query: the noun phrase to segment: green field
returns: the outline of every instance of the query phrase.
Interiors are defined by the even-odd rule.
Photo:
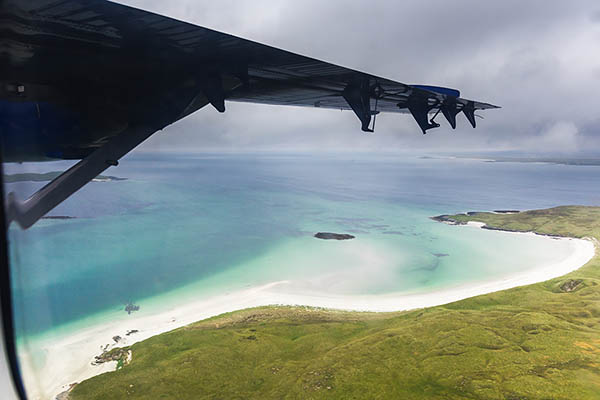
[[[131,363],[116,371],[100,375],[76,385],[70,394],[70,399],[298,399],[329,398],[350,399],[600,399],[600,256],[595,256],[586,266],[563,277],[540,283],[471,298],[442,306],[397,313],[357,313],[298,307],[265,307],[228,313],[157,336],[131,346],[133,357]],[[478,214],[450,216],[455,221],[481,221],[491,227],[566,236],[600,238],[600,207],[559,207],[513,214]]]

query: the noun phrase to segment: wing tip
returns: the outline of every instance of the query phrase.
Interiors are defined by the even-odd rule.
[[[499,109],[503,107],[497,105],[486,103],[478,103],[475,108],[480,109]]]

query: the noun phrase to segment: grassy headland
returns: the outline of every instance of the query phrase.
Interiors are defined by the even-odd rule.
[[[267,399],[271,398],[410,399],[600,399],[600,256],[595,256],[587,265],[565,276],[540,283],[475,297],[441,306],[399,313],[370,313],[344,312],[301,307],[264,307],[233,312],[195,323],[132,345],[133,360],[119,370],[94,377],[77,385],[70,394],[71,399]],[[563,236],[600,238],[600,207],[560,207],[512,214],[477,213],[445,217],[456,222],[483,221],[488,227]]]

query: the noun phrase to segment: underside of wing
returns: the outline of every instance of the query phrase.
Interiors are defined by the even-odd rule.
[[[457,114],[462,112],[475,127],[474,111],[480,109],[497,108],[493,105],[463,99],[457,90],[428,86],[409,85],[325,62],[141,10],[101,0],[5,0],[1,7],[0,26],[3,36],[0,54],[0,70],[5,89],[4,98],[13,94],[19,83],[25,90],[17,94],[23,99],[38,100],[50,97],[55,104],[68,103],[67,110],[94,120],[93,110],[78,110],[82,97],[104,99],[103,110],[117,109],[112,112],[115,117],[103,134],[91,134],[92,128],[78,138],[62,138],[74,147],[98,146],[136,119],[143,119],[145,115],[156,115],[154,108],[172,106],[155,125],[167,125],[210,103],[220,112],[225,111],[225,101],[232,101],[352,110],[360,120],[362,129],[368,132],[372,116],[382,112],[412,113],[423,132],[439,125],[430,119],[430,114],[442,113],[454,129]]]
[[[440,125],[434,120],[440,112],[455,129],[457,113],[463,113],[475,128],[475,110],[497,108],[489,104],[463,99],[457,90],[440,87],[409,85],[325,62],[141,10],[101,0],[5,0],[0,2],[0,140],[4,153],[4,161],[34,161],[58,159],[80,159],[80,161],[23,202],[8,195],[8,221],[16,221],[23,227],[28,227],[61,202],[157,131],[209,104],[224,113],[226,101],[231,101],[353,110],[363,131],[374,131],[374,117],[381,112],[407,112],[414,117],[423,133]]]

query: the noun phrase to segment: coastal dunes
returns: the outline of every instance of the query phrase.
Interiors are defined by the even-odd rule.
[[[76,385],[69,394],[70,399],[225,398],[301,398],[526,399],[596,399],[600,394],[600,258],[596,255],[585,266],[558,278],[469,298],[444,305],[406,312],[384,313],[349,312],[303,307],[260,307],[225,314],[192,324],[125,347],[133,352],[131,362],[116,371],[100,375]],[[446,217],[456,223],[479,222],[488,228],[599,240],[600,236],[600,207],[578,207],[574,206],[514,213],[474,213]]]

